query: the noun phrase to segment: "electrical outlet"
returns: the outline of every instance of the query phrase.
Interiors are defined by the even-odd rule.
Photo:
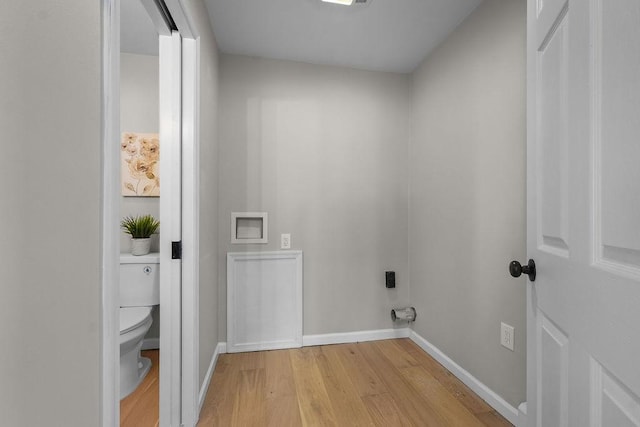
[[[501,345],[510,350],[514,352],[514,327],[501,322]]]
[[[281,234],[281,249],[290,249],[291,247],[291,235],[289,234]]]

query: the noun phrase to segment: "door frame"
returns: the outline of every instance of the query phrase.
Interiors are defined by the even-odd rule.
[[[523,426],[535,427],[537,416],[537,385],[531,379],[536,377],[537,348],[535,344],[537,329],[535,314],[536,310],[535,303],[534,284],[526,280],[526,361],[526,417]],[[537,12],[535,2],[527,0],[526,59],[527,63],[526,92],[526,158],[531,160],[537,153],[534,145],[536,120],[536,85],[533,79],[536,71],[536,62],[535,53],[537,49],[536,43],[533,37],[534,21],[530,16],[536,16]],[[527,204],[536,203],[537,193],[535,175],[533,169],[529,167],[527,160],[526,197]],[[529,243],[536,241],[536,227],[529,215],[527,207],[526,222],[527,260],[530,254]]]
[[[163,301],[164,312],[170,314],[175,339],[166,339],[165,335],[171,336],[169,331],[161,332],[161,340],[169,342],[170,349],[163,351],[160,369],[174,373],[171,381],[161,381],[160,407],[170,409],[161,414],[161,426],[193,426],[198,421],[198,394],[199,345],[198,336],[198,249],[199,165],[197,159],[199,148],[199,41],[193,22],[182,0],[164,0],[182,38],[182,58],[171,58],[175,66],[176,60],[181,73],[182,109],[180,113],[182,146],[182,226],[183,256],[181,273],[182,285],[181,299]],[[119,288],[112,285],[119,282],[120,231],[118,226],[120,219],[120,175],[112,173],[120,168],[119,140],[120,136],[120,108],[119,104],[120,74],[120,0],[101,0],[102,10],[101,142],[102,146],[101,267],[101,316],[100,335],[101,349],[100,422],[103,427],[119,426]],[[161,18],[154,0],[142,0],[162,36],[169,36],[171,31]],[[171,236],[166,236],[165,242],[161,241],[163,252],[170,253],[170,247],[165,247]],[[172,292],[161,287],[161,295]]]
[[[200,406],[199,362],[199,249],[200,165],[199,161],[200,143],[199,125],[200,119],[200,55],[200,42],[198,37],[182,38],[182,56],[183,60],[182,79],[182,238],[183,245],[182,280],[183,285],[182,304],[182,424],[186,426],[195,426],[199,418]]]

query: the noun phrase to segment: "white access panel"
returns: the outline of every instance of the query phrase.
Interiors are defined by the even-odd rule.
[[[302,347],[302,316],[303,256],[302,251],[278,251],[273,252],[227,253],[227,349],[229,353]]]

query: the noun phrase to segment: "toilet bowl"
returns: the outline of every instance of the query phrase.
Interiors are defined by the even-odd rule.
[[[122,254],[120,258],[120,379],[120,400],[136,390],[151,368],[151,363],[150,359],[142,357],[140,353],[144,338],[152,323],[152,306],[159,304],[159,254],[152,254],[145,256],[133,256],[129,254]]]
[[[147,333],[152,323],[151,312],[151,307],[120,307],[120,397],[121,399],[129,395],[138,387],[149,371],[151,366],[151,362],[149,358],[141,357],[140,352],[145,334]]]

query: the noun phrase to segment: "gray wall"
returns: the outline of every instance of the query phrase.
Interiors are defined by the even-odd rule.
[[[100,107],[101,63],[101,3],[81,0],[32,0],[27,2],[3,2],[0,17],[0,109],[1,148],[0,163],[0,419],[1,425],[24,426],[66,425],[93,426],[99,425],[100,381],[100,342],[101,118]]]
[[[525,259],[525,0],[486,0],[421,66],[413,75],[413,137],[410,149],[410,181],[409,240],[411,301],[419,312],[414,330],[514,406],[525,400],[525,285],[508,276],[507,265],[511,259]],[[515,327],[515,353],[503,348],[499,341],[501,320]]]
[[[199,221],[200,255],[199,264],[199,378],[202,385],[218,341],[224,341],[218,337],[218,270],[217,266],[218,236],[217,228],[218,184],[218,67],[218,51],[215,39],[208,19],[208,15],[202,0],[189,0],[187,4],[200,35],[200,130],[200,198]]]
[[[121,132],[159,133],[159,60],[157,56],[122,53],[121,58],[120,108]],[[150,214],[159,220],[159,197],[126,197],[122,196],[121,201],[121,217],[129,215],[141,215]],[[121,252],[131,252],[131,237],[122,231],[120,243]],[[153,235],[151,251],[156,252],[160,249],[158,245],[159,236]]]
[[[407,227],[408,175],[406,165],[408,143],[410,136],[410,82],[407,75],[371,72],[290,62],[221,55],[220,159],[219,236],[220,341],[226,338],[226,253],[231,251],[279,250],[281,233],[291,233],[292,249],[304,250],[304,335],[391,328],[390,309],[408,302]],[[269,243],[265,245],[230,245],[230,216],[232,211],[266,211],[269,215]],[[387,290],[384,284],[384,270],[396,270],[397,289]]]

